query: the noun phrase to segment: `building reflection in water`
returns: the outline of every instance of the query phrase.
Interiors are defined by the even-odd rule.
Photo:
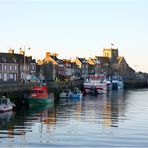
[[[83,111],[88,112],[84,114],[86,115],[85,120],[89,120],[97,122],[100,124],[102,124],[107,127],[107,126],[118,127],[118,123],[119,117],[121,121],[124,114],[124,104],[125,106],[124,100],[125,96],[123,95],[127,94],[122,90],[117,90],[119,91],[112,91],[106,94],[96,95],[98,96],[93,97],[90,95],[88,95],[84,97],[83,106]]]
[[[8,138],[12,138],[13,136],[13,126],[12,122],[13,124],[13,119],[14,115],[12,111],[7,111],[9,112],[0,113],[0,137]],[[2,135],[4,136],[1,136]]]
[[[54,125],[56,122],[55,114],[54,109],[54,102],[53,104],[45,106],[34,106],[29,108],[21,108],[21,112],[20,109],[13,112],[11,111],[3,113],[0,113],[0,138],[13,138],[18,135],[21,136],[22,139],[25,139],[25,135],[29,132],[32,132],[35,125],[39,123],[41,128],[43,125],[47,125],[46,128],[47,128],[46,132],[50,132],[49,129],[50,131],[49,125]]]
[[[53,141],[55,140],[53,135],[58,127],[63,128],[69,125],[73,122],[76,124],[84,125],[88,123],[92,123],[97,125],[99,124],[105,127],[118,127],[119,120],[121,121],[124,116],[125,102],[125,98],[126,92],[119,90],[121,91],[113,91],[107,94],[97,95],[98,96],[87,95],[80,99],[76,99],[72,100],[72,99],[59,100],[58,103],[47,106],[35,106],[28,109],[24,108],[19,109],[14,112],[0,113],[0,138],[13,138],[19,135],[18,141],[23,141],[25,144],[26,139],[30,136],[30,134],[34,135],[35,139],[39,138],[41,141],[39,142],[49,142],[53,137]],[[39,135],[34,134],[37,132]]]
[[[119,90],[117,91],[111,91],[111,92],[107,94],[106,104],[105,104],[103,113],[104,115],[104,119],[103,124],[106,126],[118,127],[119,116],[121,120],[124,115],[124,90]]]

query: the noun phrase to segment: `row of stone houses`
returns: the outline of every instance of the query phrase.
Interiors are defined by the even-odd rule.
[[[135,73],[135,72],[127,63],[124,57],[119,56],[118,52],[118,48],[115,49],[111,48],[107,48],[109,49],[104,48],[103,51],[103,56],[96,56],[93,58],[89,58],[89,59],[77,57],[76,58],[75,60],[67,59],[62,59],[62,60],[58,58],[58,54],[54,53],[52,54],[49,52],[47,52],[45,58],[42,60],[38,60],[38,64],[43,74],[50,79],[61,78],[83,78],[83,79],[87,78],[88,75],[91,75],[98,74],[96,75],[103,74],[107,76],[116,75],[120,75],[124,78],[129,78],[134,77]]]
[[[54,53],[47,52],[45,58],[42,60],[38,60],[38,63],[34,58],[33,60],[31,56],[25,56],[25,52],[21,49],[19,53],[14,53],[14,49],[9,49],[8,53],[0,53],[0,83],[2,83],[19,82],[25,75],[30,74],[35,76],[39,76],[41,74],[45,76],[47,80],[55,80],[56,78],[61,79],[76,79],[80,78],[85,79],[88,75],[92,75],[97,74],[95,75],[103,74],[107,76],[114,75],[120,75],[125,78],[129,78],[134,76],[135,75],[135,71],[131,68],[129,66],[126,61],[124,57],[119,56],[118,52],[118,48],[115,49],[111,48],[105,49],[107,48],[103,49],[103,56],[96,56],[93,58],[89,58],[89,59],[77,57],[76,58],[75,60],[67,59],[60,59],[58,58],[58,54]]]
[[[18,54],[16,52],[15,54],[13,49],[9,49],[8,53],[0,53],[0,83],[12,83],[20,81],[22,78],[22,76],[24,76],[28,74],[28,73],[31,74],[36,75],[36,62],[34,58],[33,60],[31,56],[29,57],[25,56],[25,52],[21,50],[20,51]]]

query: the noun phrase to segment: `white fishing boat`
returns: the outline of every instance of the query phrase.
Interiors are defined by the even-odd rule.
[[[88,94],[92,93],[93,88],[91,87],[93,86],[90,80],[87,79],[84,83],[83,86],[84,90],[83,88],[83,92],[84,94]]]
[[[95,89],[95,93],[98,94],[103,94],[107,92],[107,85],[102,81],[98,82],[96,82],[94,83]]]
[[[89,92],[99,94],[106,93],[107,91],[107,84],[105,80],[105,77],[104,76],[100,76],[92,75],[93,76],[89,76],[89,79],[87,83],[84,83],[84,91],[85,93]],[[88,90],[90,91],[85,91]]]
[[[110,78],[105,78],[104,83],[106,83],[107,87],[107,91],[111,91],[112,89],[112,84]]]
[[[16,105],[13,103],[11,103],[10,99],[5,97],[4,95],[1,99],[0,97],[0,112],[4,112],[13,110],[13,107]]]
[[[71,90],[69,89],[64,89],[63,92],[62,91],[59,95],[60,98],[70,98],[71,94]]]

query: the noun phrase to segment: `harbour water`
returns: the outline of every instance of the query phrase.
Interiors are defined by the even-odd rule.
[[[0,113],[0,147],[45,147],[43,146],[52,147],[117,147],[148,147],[148,89],[137,89],[135,90],[125,90],[113,91],[107,94],[99,95],[95,96],[87,95],[80,100],[63,99],[48,106],[25,108],[20,108],[13,112]]]

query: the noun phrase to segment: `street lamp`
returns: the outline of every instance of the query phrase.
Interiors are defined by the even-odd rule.
[[[27,47],[25,45],[22,51],[22,48],[19,49],[23,52],[24,57],[23,70],[23,78],[25,81],[26,83],[26,60],[25,53],[27,49],[29,50],[30,50],[30,46],[29,48],[25,48]]]

